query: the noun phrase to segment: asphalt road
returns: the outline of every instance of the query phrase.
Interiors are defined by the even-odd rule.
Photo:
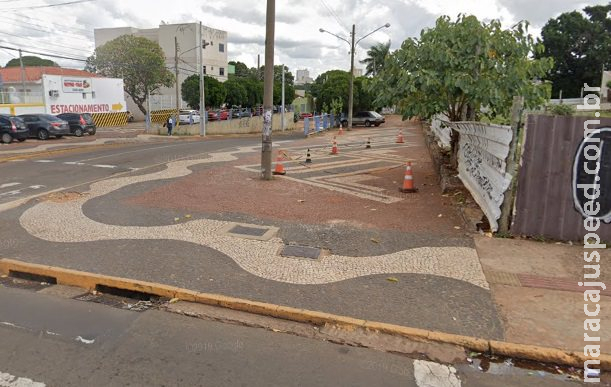
[[[23,157],[24,159],[6,162],[1,164],[2,172],[0,176],[0,205],[35,195],[39,195],[62,188],[69,188],[122,173],[131,172],[136,172],[145,168],[183,158],[232,147],[257,145],[261,140],[257,137],[248,137],[244,138],[218,139],[195,141],[171,141],[167,142],[102,146],[98,149],[85,152],[72,151],[62,154]]]
[[[486,374],[467,366],[459,366],[454,370],[442,365],[362,348],[357,348],[253,328],[202,320],[157,310],[134,312],[104,305],[20,289],[0,287],[0,386],[117,386],[121,385],[172,386],[410,386],[416,387],[495,386],[520,386],[537,385],[541,387],[572,385],[547,376],[534,376],[520,370],[504,375]]]

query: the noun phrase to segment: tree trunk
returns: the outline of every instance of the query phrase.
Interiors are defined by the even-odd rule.
[[[450,160],[451,168],[455,169],[455,171],[458,167],[458,153],[459,147],[460,133],[456,131],[453,129],[451,129],[451,143],[450,141],[451,149],[451,153]]]

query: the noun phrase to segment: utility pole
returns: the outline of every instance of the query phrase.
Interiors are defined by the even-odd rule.
[[[25,70],[22,58],[22,51],[23,50],[19,49],[19,56],[21,73],[21,77],[23,96],[23,103],[26,103],[26,91],[25,74]]]
[[[205,105],[204,84],[203,61],[203,51],[206,45],[203,39],[202,28],[202,23],[200,20],[199,33],[199,42],[198,46],[200,62],[199,65],[200,89],[200,136],[206,136],[206,112]]]
[[[285,67],[283,63],[282,68],[282,84],[281,105],[281,126],[283,132],[285,129]]]
[[[175,37],[175,69],[176,85],[175,89],[176,99],[176,113],[174,125],[176,127],[180,126],[179,125],[179,111],[180,107],[179,96],[179,77],[178,62],[179,58],[178,49],[178,40],[176,36]]]
[[[265,61],[264,86],[264,102],[263,123],[261,167],[262,179],[267,180],[272,180],[272,117],[274,69],[274,50],[275,18],[275,0],[267,0],[266,19]]]
[[[149,134],[150,134],[151,130],[151,117],[150,96],[150,92],[147,88],[147,107],[146,126],[146,133]]]
[[[352,130],[353,104],[353,99],[354,77],[354,67],[355,45],[355,24],[352,25],[351,42],[351,59],[350,74],[349,95],[349,99],[348,106],[349,104],[348,119],[348,125],[347,130]]]

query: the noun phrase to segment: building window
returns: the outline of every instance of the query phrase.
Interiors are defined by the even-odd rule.
[[[203,66],[203,74],[206,74],[206,66]]]
[[[224,76],[225,75],[224,68],[220,67],[222,68],[219,68],[219,74],[220,76]]]
[[[84,99],[86,99],[87,95],[86,93],[82,93],[83,100]]]
[[[219,50],[219,52],[225,52],[225,48],[224,43],[220,43],[218,44]]]

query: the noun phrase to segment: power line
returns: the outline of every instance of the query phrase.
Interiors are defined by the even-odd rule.
[[[56,58],[83,62],[87,62],[87,60],[85,59],[81,59],[77,58],[51,54],[38,52],[22,49],[21,51],[25,53],[36,54],[34,55],[39,55]],[[0,49],[4,49],[16,51],[17,51],[21,50],[16,48],[5,46],[0,46]]]
[[[35,41],[33,43],[37,45],[39,44],[43,44],[46,46],[58,47],[66,49],[73,51],[77,51],[82,53],[82,51],[86,49],[83,48],[67,46],[56,43],[51,44],[44,42],[39,42],[34,40],[34,38],[27,37],[23,37],[21,36],[0,31],[0,34],[2,34],[14,37],[21,39],[26,39],[31,41]]]
[[[97,1],[98,0],[78,0],[74,1],[66,2],[62,3],[34,6],[18,7],[2,9],[0,11],[7,11],[26,10],[37,9],[55,7],[76,4],[88,2]]]
[[[64,25],[50,22],[50,21],[43,19],[36,18],[31,16],[20,13],[14,13],[18,16],[20,16],[27,19],[34,20],[40,22],[46,23],[60,31],[67,31],[71,33],[74,31],[79,30],[83,32],[84,33],[91,35],[92,38],[94,34],[88,29],[73,27],[69,29]],[[25,23],[28,23],[22,20],[18,20]]]
[[[340,19],[336,13],[333,9],[329,7],[325,0],[320,0],[323,5],[331,14],[336,21],[345,31],[349,33],[349,29],[346,26]]]
[[[41,29],[46,27],[44,26],[20,20],[5,20],[1,23],[5,24],[9,24],[15,26],[19,28],[27,28],[31,30],[48,33],[56,33],[56,31],[49,29]],[[72,32],[61,32],[68,35],[74,35],[69,39],[75,39],[84,41],[91,42],[91,39],[82,36]],[[19,24],[13,23],[15,22],[29,25],[28,27]],[[29,27],[33,25],[35,27]],[[41,28],[34,28],[39,27]]]

